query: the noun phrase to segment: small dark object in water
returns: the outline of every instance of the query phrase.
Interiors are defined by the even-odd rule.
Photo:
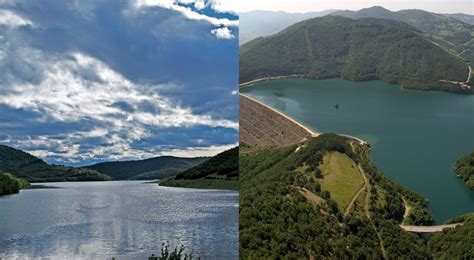
[[[339,104],[336,104],[335,107],[337,110],[339,108]]]

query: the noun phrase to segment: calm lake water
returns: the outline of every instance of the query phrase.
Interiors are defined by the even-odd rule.
[[[372,145],[372,158],[377,167],[398,184],[417,192],[429,199],[429,206],[438,223],[461,214],[474,211],[474,192],[469,190],[465,184],[454,175],[453,164],[460,156],[474,150],[474,96],[463,95],[440,92],[426,92],[400,89],[398,85],[387,84],[381,81],[359,82],[352,82],[340,79],[321,80],[290,79],[260,83],[246,88],[242,88],[241,92],[258,99],[287,114],[311,128],[323,133],[332,132],[353,135],[369,141]],[[339,109],[334,107],[339,103]]]
[[[186,251],[192,250],[195,257],[199,256],[203,259],[238,259],[238,193],[230,191],[191,189],[161,187],[155,184],[148,184],[138,181],[116,181],[108,182],[46,183],[60,189],[44,189],[24,190],[18,195],[0,197],[0,259],[110,259],[114,256],[118,259],[145,259],[153,253],[159,253],[162,242],[168,241],[173,248],[181,244],[186,245]]]

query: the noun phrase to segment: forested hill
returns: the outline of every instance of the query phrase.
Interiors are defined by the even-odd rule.
[[[474,15],[469,15],[461,13],[456,13],[454,14],[446,14],[446,16],[462,21],[471,25],[474,25]]]
[[[471,190],[474,190],[474,151],[470,152],[472,153],[467,154],[461,158],[457,160],[454,166],[454,170],[457,176],[462,179]]]
[[[474,25],[468,23],[472,21],[474,16],[458,14],[448,15],[433,13],[422,10],[410,9],[412,10],[402,10],[395,12],[390,11],[379,6],[362,9],[358,11],[348,11],[348,10],[332,12],[331,15],[337,15],[356,19],[369,17],[390,19],[406,23],[418,29],[426,35],[431,40],[441,45],[452,52],[453,54],[458,55],[466,61],[474,65]]]
[[[223,152],[196,166],[180,173],[173,177],[159,183],[164,186],[207,188],[238,189],[239,175],[239,147],[236,147]]]
[[[146,180],[167,178],[199,164],[207,160],[209,157],[186,158],[182,158],[170,156],[163,156],[141,160],[126,161],[108,162],[100,163],[84,167],[86,168],[95,170],[99,172],[110,176],[117,180],[135,179]]]
[[[458,250],[457,258],[470,259],[474,256],[471,247],[463,243],[466,239],[465,235],[472,231],[472,223],[467,226],[460,226],[435,236],[436,240],[428,246],[420,236],[403,230],[399,224],[416,225],[432,225],[433,221],[431,214],[427,209],[427,201],[422,197],[399,186],[382,174],[371,162],[369,149],[352,140],[333,134],[323,134],[302,144],[275,148],[263,148],[251,147],[241,149],[240,165],[240,259],[272,259],[276,258],[303,259],[430,259],[434,256],[446,255],[443,249]]]
[[[242,46],[240,53],[240,83],[269,76],[303,75],[315,79],[340,77],[357,81],[380,79],[392,83],[398,83],[407,88],[449,90],[448,91],[466,92],[457,84],[448,82],[466,81],[469,73],[468,65],[460,58],[446,51],[441,47],[433,43],[420,34],[418,30],[404,23],[387,19],[367,18],[356,20],[339,16],[328,16],[307,20],[293,25],[279,33],[271,36],[256,39]]]
[[[80,169],[72,167],[67,167],[54,165],[50,165],[38,158],[32,155],[17,149],[4,145],[0,145],[0,172],[7,172],[19,178],[25,179],[30,182],[43,182],[66,181],[91,181],[112,180],[109,176],[101,174],[96,171],[88,169]]]

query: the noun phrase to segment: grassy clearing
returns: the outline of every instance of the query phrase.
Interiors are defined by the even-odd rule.
[[[349,204],[352,198],[363,185],[363,178],[354,161],[346,155],[338,152],[324,154],[323,162],[319,167],[324,177],[320,182],[322,190],[326,190],[330,192],[332,197],[337,203],[341,211],[345,209]]]

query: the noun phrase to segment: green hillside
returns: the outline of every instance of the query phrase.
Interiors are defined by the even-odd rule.
[[[463,225],[454,229],[450,229],[434,234],[427,243],[435,259],[474,259],[474,214],[472,213],[451,220],[450,222],[455,223],[463,222]]]
[[[439,44],[456,55],[458,55],[466,61],[474,65],[474,25],[468,23],[473,20],[473,16],[459,14],[447,15],[433,13],[421,10],[404,10],[392,12],[382,7],[375,6],[370,8],[362,9],[358,11],[337,11],[330,14],[333,15],[338,15],[356,19],[369,17],[390,19],[406,23],[416,28],[422,32],[431,40]]]
[[[84,168],[95,170],[103,174],[105,174],[117,180],[124,180],[128,179],[133,180],[146,180],[167,178],[199,164],[209,159],[205,157],[191,158],[182,158],[170,156],[163,156],[142,160],[109,162],[95,164]]]
[[[465,259],[472,257],[472,249],[463,242],[472,230],[472,225],[468,224],[434,235],[428,243],[419,235],[404,231],[399,224],[418,225],[433,225],[432,214],[426,209],[427,201],[419,195],[400,187],[377,170],[370,160],[370,150],[357,142],[334,134],[323,134],[302,144],[277,148],[250,149],[241,151],[240,164],[240,255],[242,259],[384,259],[428,259],[448,256],[442,251],[447,248],[454,251],[458,247],[462,249],[458,255],[463,255]],[[364,181],[361,189],[360,183],[361,175]],[[464,220],[455,220],[456,223]]]
[[[469,15],[461,13],[456,13],[454,14],[446,14],[446,16],[459,20],[471,25],[474,25],[474,15]]]
[[[471,190],[474,190],[474,151],[464,156],[458,160],[456,162],[454,166],[454,170],[457,176],[463,180]]]
[[[428,90],[432,89],[459,92],[467,92],[457,84],[452,82],[466,81],[469,70],[468,65],[460,58],[446,51],[441,47],[433,43],[420,34],[415,28],[404,23],[385,19],[367,18],[356,20],[339,16],[328,16],[320,18],[316,18],[297,23],[274,35],[256,39],[242,46],[240,54],[240,83],[269,76],[303,75],[308,78],[316,79],[341,77],[347,79],[357,81],[379,79],[392,83],[400,83],[402,87]]]
[[[93,181],[112,180],[108,175],[101,174],[96,171],[88,169],[80,169],[72,167],[68,167],[53,165],[49,165],[40,159],[25,152],[4,145],[0,145],[0,172],[6,172],[10,173],[16,177],[24,179],[30,182],[82,181]]]
[[[160,185],[165,186],[199,188],[207,188],[230,189],[238,190],[239,181],[239,147],[236,147],[223,152],[196,166],[180,173],[175,176],[160,182]]]
[[[27,188],[29,187],[29,183],[25,180],[19,179],[8,173],[4,173],[0,172],[0,196],[18,193],[21,189]]]

